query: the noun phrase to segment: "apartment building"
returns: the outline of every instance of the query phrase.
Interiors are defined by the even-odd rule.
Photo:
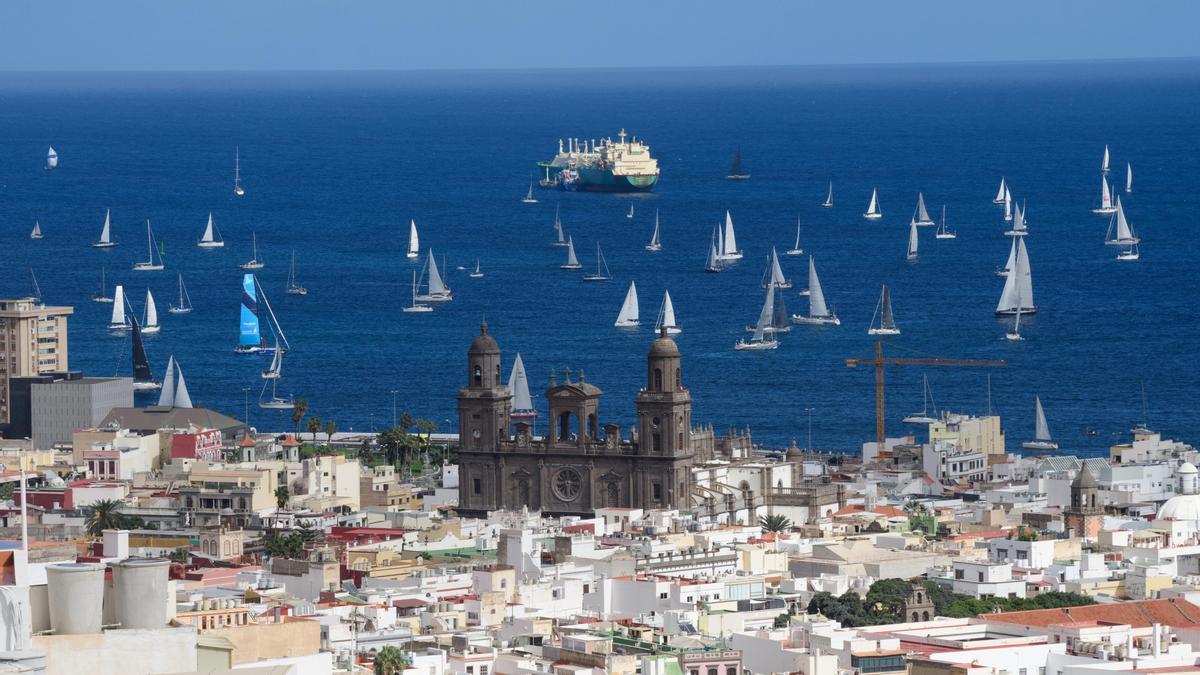
[[[73,313],[73,308],[47,306],[31,298],[17,299],[0,299],[0,425],[9,423],[10,394],[9,387],[11,378],[32,376],[46,373],[63,372],[68,369],[68,335],[67,328],[68,316]]]

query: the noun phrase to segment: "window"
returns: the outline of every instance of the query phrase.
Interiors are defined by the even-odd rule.
[[[488,675],[488,671],[489,669],[487,665],[481,665],[479,671],[480,675]]]
[[[717,667],[709,667],[707,670],[707,675],[719,675],[719,671]]]
[[[663,387],[663,381],[662,370],[659,368],[654,368],[654,387],[656,391],[661,391]]]
[[[956,569],[955,572],[955,579],[959,580],[963,580],[964,578],[964,570],[962,569]]]
[[[480,367],[476,365],[473,372],[473,382],[475,387],[482,387],[482,372]]]
[[[474,666],[470,665],[469,665],[467,666],[466,667],[466,671],[467,675],[474,675]]]
[[[502,578],[500,581],[500,588],[502,589],[506,589],[507,587],[507,579]]]
[[[662,484],[659,482],[653,482],[652,485],[652,499],[658,501],[662,499]]]
[[[473,493],[477,495],[481,493],[481,478],[474,478],[472,481]]]

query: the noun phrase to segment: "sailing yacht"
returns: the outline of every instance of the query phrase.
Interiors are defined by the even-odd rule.
[[[1035,431],[1034,440],[1023,442],[1022,447],[1028,450],[1056,450],[1059,446],[1052,438],[1050,434],[1044,410],[1039,396],[1035,396]]]
[[[825,200],[821,205],[824,208],[833,208],[833,196],[832,183],[830,180],[829,184],[827,196]]]
[[[923,376],[923,408],[921,412],[911,414],[903,418],[903,423],[916,424],[932,424],[938,421],[936,405],[934,404],[931,390],[928,384],[927,376]]]
[[[804,251],[800,246],[800,216],[797,217],[796,233],[793,247],[785,250],[785,255],[793,256],[798,255],[802,255]]]
[[[767,330],[772,324],[775,312],[774,307],[776,288],[772,286],[767,289],[762,307],[757,321],[753,329],[753,334],[749,340],[739,339],[735,344],[735,350],[761,350],[776,349],[779,343],[773,333],[768,333]]]
[[[46,162],[44,169],[48,171],[54,170],[58,166],[59,158],[57,153],[54,148],[50,145],[47,155]]]
[[[98,291],[92,294],[91,299],[93,302],[100,303],[113,303],[114,301],[113,297],[107,295],[106,289],[105,268],[102,267],[102,278],[100,287]]]
[[[1017,237],[1023,237],[1028,233],[1025,212],[1021,205],[1016,205],[1013,210],[1011,219],[1012,225],[1005,233],[1006,236]]]
[[[417,280],[417,273],[414,269],[413,273],[412,290],[412,303],[410,306],[403,308],[403,312],[408,313],[428,313],[433,311],[433,307],[426,304],[419,303],[417,297],[417,291],[418,287]]]
[[[155,247],[150,222],[148,219],[147,222],[148,260],[134,263],[133,268],[136,271],[159,271],[164,269],[164,265],[161,257],[161,252]],[[155,254],[158,253],[158,259],[155,263]]]
[[[1109,227],[1106,233],[1106,245],[1122,247],[1122,251],[1117,255],[1117,260],[1128,261],[1134,261],[1139,259],[1139,239],[1126,219],[1119,195],[1116,202],[1115,213],[1110,221]]]
[[[915,262],[918,257],[918,250],[919,240],[917,228],[918,226],[917,222],[914,220],[910,222],[910,229],[906,256],[906,260],[910,262]]]
[[[628,219],[632,219],[634,216],[634,204],[631,203],[630,206],[629,210],[626,216]]]
[[[142,339],[142,330],[137,321],[136,316],[130,314],[130,328],[132,332],[133,391],[141,391],[156,390],[161,388],[161,382],[154,380],[149,364]]]
[[[662,247],[660,239],[659,214],[656,208],[655,219],[655,225],[651,240],[649,244],[645,246],[645,250],[652,252],[656,252],[661,251]]]
[[[1005,188],[1004,209],[1004,222],[1011,222],[1013,217],[1012,210],[1013,201],[1012,199],[1011,192],[1008,187]]]
[[[485,274],[481,271],[480,262],[477,257],[476,264],[474,270],[468,273],[468,278],[483,278]]]
[[[243,270],[247,270],[249,271],[263,269],[266,264],[257,258],[257,246],[256,231],[252,235],[252,259],[238,266]]]
[[[769,323],[762,328],[765,333],[772,334],[790,332],[792,327],[786,307],[784,293],[777,285],[769,289],[773,291],[772,308],[772,313]],[[758,328],[757,324],[746,326],[746,332],[754,333]]]
[[[1002,177],[997,194],[996,195],[993,200],[993,204],[1003,204],[1005,201],[1005,196],[1007,193],[1007,188],[1005,178]]]
[[[295,250],[293,248],[289,276],[286,291],[287,295],[305,296],[308,292],[306,288],[298,284],[296,280]]]
[[[183,314],[190,313],[193,309],[191,301],[182,277],[182,272],[178,276],[179,298],[178,304],[170,304],[168,308],[169,313],[174,314]]]
[[[792,315],[792,321],[797,324],[804,325],[825,325],[840,326],[840,321],[835,313],[831,312],[827,306],[821,285],[816,271],[814,259],[810,255],[809,260],[808,288],[809,310],[808,316],[798,315]]]
[[[1018,296],[1016,304],[1017,305],[1014,317],[1013,327],[1006,333],[1005,338],[1008,341],[1013,342],[1017,342],[1025,340],[1020,333],[1021,305],[1019,295],[1019,286],[1018,289]]]
[[[415,224],[415,219],[410,219],[410,229],[408,247],[406,257],[410,259],[415,259],[419,257],[419,237],[417,227]]]
[[[1110,171],[1110,156],[1109,147],[1106,143],[1104,150],[1101,169],[1103,174],[1108,174]]]
[[[946,206],[943,205],[942,213],[940,223],[935,234],[935,239],[956,239],[956,233],[947,229],[945,216],[946,212]]]
[[[725,178],[729,180],[748,180],[751,175],[744,173],[742,166],[742,161],[740,148],[740,144],[736,146],[735,154],[728,172]]]
[[[234,352],[246,354],[251,353],[268,354],[277,349],[290,349],[290,345],[279,324],[267,297],[255,275],[247,273],[243,275],[239,335],[239,341]],[[270,347],[260,332],[260,301],[262,306],[266,308],[268,321],[267,326],[274,336],[274,346]]]
[[[521,355],[517,352],[506,388],[512,397],[510,419],[525,420],[534,419],[538,416],[529,391],[528,380]]]
[[[868,335],[877,336],[882,335],[886,336],[893,335],[899,335],[901,331],[895,323],[893,315],[889,289],[885,284],[882,288],[880,299],[873,315],[871,326],[868,331]],[[879,325],[874,324],[877,316],[880,320]]]
[[[224,245],[223,239],[220,234],[219,228],[215,224],[211,211],[208,216],[206,227],[201,238],[197,243],[197,247],[208,250],[218,248],[222,248]]]
[[[192,408],[193,406],[179,362],[171,354],[166,368],[161,391],[157,406],[167,408]]]
[[[1017,238],[1014,243],[1015,248],[1012,258],[1002,294],[995,311],[996,316],[1005,316],[1012,315],[1019,311],[1024,314],[1031,314],[1037,311],[1033,301],[1033,294],[1031,276],[1031,269],[1024,238]]]
[[[611,274],[604,257],[599,242],[597,242],[597,271],[593,274],[584,274],[582,278],[585,281],[593,282],[598,281],[606,281],[611,279]]]
[[[141,329],[143,334],[155,334],[161,331],[161,327],[158,321],[158,316],[156,304],[150,289],[147,289],[146,296],[145,307]]]
[[[673,335],[681,333],[682,329],[678,326],[672,301],[668,291],[664,291],[664,297],[658,315],[655,328],[656,332],[661,329],[665,328],[668,335]]]
[[[785,289],[792,287],[792,281],[784,277],[775,248],[773,246],[771,252],[767,260],[767,264],[762,277],[761,288],[767,288],[770,284]]]
[[[1133,175],[1132,171],[1131,164],[1127,163],[1126,183],[1125,188],[1125,193],[1132,193],[1132,185]]]
[[[1115,206],[1112,199],[1110,185],[1106,178],[1102,176],[1101,185],[1102,186],[1100,206],[1092,210],[1093,213],[1102,214],[1110,214],[1115,212]]]
[[[106,208],[106,213],[102,230],[99,240],[91,245],[94,248],[108,248],[115,247],[117,244],[111,240],[110,210]]]
[[[877,195],[877,189],[873,188],[872,194],[868,209],[863,215],[864,218],[871,220],[880,219],[882,215],[879,207]]]
[[[918,202],[913,220],[917,226],[931,226],[935,224],[928,214],[922,192],[919,192],[918,197]]]
[[[577,270],[582,268],[582,267],[577,258],[573,244],[573,237],[568,237],[568,254],[566,263],[560,266],[561,269],[568,270]]]
[[[640,324],[639,317],[639,308],[636,285],[634,281],[631,281],[619,313],[614,325],[621,328],[632,327],[636,327]]]
[[[564,230],[560,218],[560,205],[556,205],[555,219],[552,227],[556,230],[556,240],[552,242],[552,246],[567,247],[568,243],[565,238]]]
[[[736,236],[730,212],[727,209],[723,232],[718,229],[718,256],[721,261],[738,260],[743,257],[743,252],[737,248]]]
[[[39,240],[43,238],[43,235],[40,226],[40,222],[35,221],[35,225],[33,229],[30,234],[30,239],[35,240]]]
[[[533,190],[533,177],[531,174],[530,181],[528,191],[526,196],[521,199],[521,202],[527,204],[535,204],[539,201],[534,197]]]
[[[240,197],[245,195],[245,191],[240,178],[240,147],[235,147],[235,175],[234,194],[239,197]]]
[[[417,296],[417,300],[428,302],[447,302],[452,300],[452,292],[445,284],[438,269],[437,263],[432,249],[429,249],[427,261],[422,271],[422,276],[426,281],[426,294]]]
[[[261,379],[278,379],[281,375],[282,362],[283,354],[283,350],[276,349],[273,355],[268,369],[260,373]]]
[[[705,271],[711,273],[718,273],[723,271],[723,267],[717,245],[719,226],[713,230],[709,250],[705,265]]]
[[[290,410],[295,408],[292,397],[284,398],[278,395],[277,386],[281,378],[282,360],[283,349],[276,343],[270,369],[260,374],[265,380],[258,404],[259,408],[278,410]],[[271,397],[264,400],[265,393],[268,383],[271,388]]]

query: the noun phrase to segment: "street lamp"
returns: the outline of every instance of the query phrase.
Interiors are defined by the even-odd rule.
[[[244,416],[245,424],[249,427],[251,426],[250,421],[249,414],[248,395],[251,388],[248,385],[242,388],[244,396]]]

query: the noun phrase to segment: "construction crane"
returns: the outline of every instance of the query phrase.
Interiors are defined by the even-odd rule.
[[[935,357],[915,358],[884,358],[882,341],[876,341],[874,358],[861,359],[857,358],[846,358],[846,367],[853,368],[860,366],[874,366],[876,379],[875,387],[876,437],[878,451],[883,452],[885,445],[884,365],[898,365],[966,367],[1003,367],[1007,365],[1004,360],[956,359]]]

